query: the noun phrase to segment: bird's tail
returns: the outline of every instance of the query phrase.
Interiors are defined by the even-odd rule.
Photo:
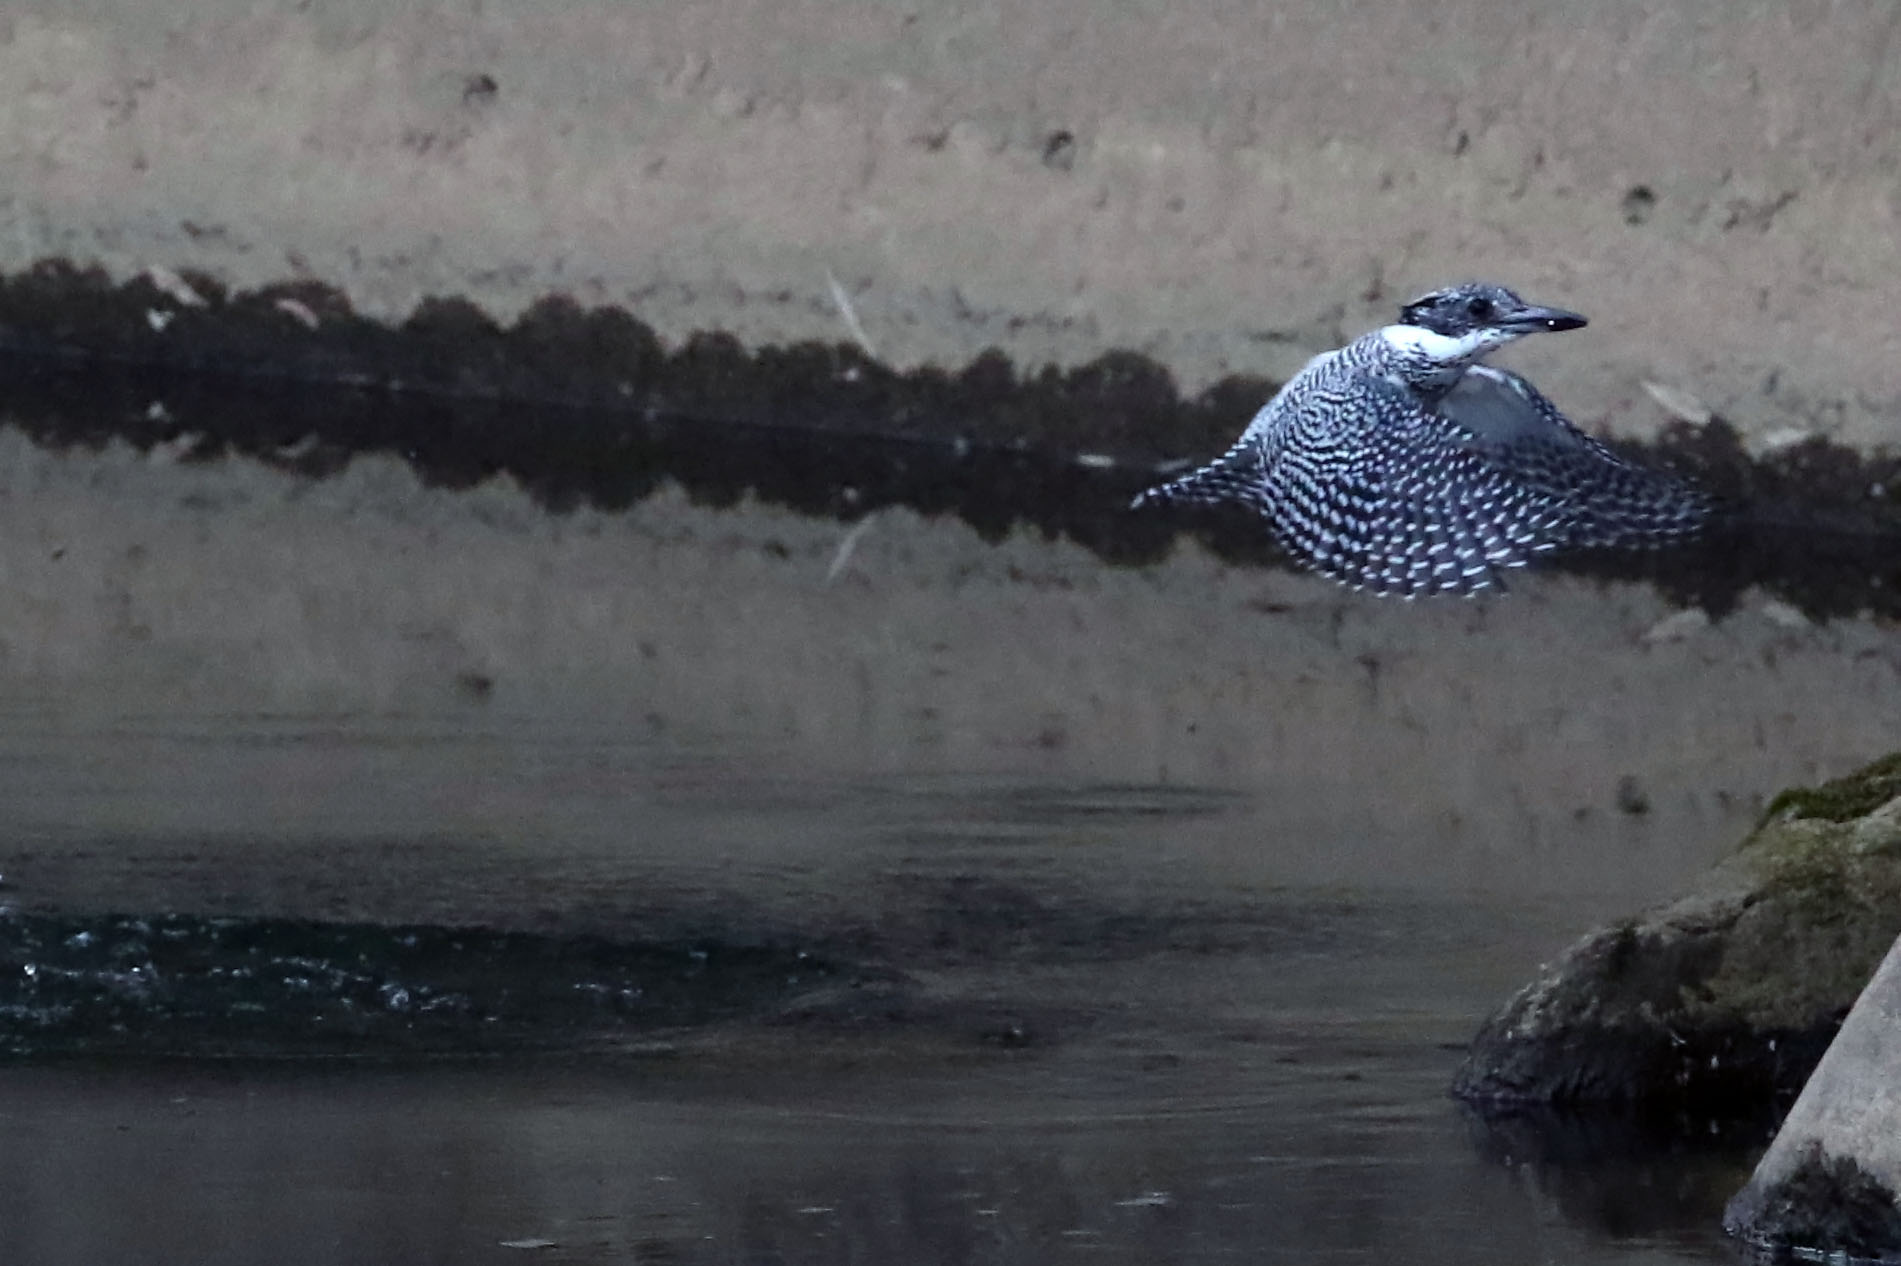
[[[1175,479],[1149,488],[1138,494],[1130,503],[1130,509],[1175,505],[1210,505],[1225,502],[1239,502],[1246,505],[1258,505],[1261,499],[1262,468],[1260,460],[1250,446],[1238,445],[1214,461]]]

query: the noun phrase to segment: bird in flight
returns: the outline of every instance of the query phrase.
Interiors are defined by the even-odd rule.
[[[1576,427],[1524,377],[1483,363],[1486,355],[1528,334],[1583,328],[1583,315],[1527,303],[1503,286],[1475,281],[1427,293],[1402,307],[1399,320],[1309,361],[1258,413],[1234,445],[1210,464],[1139,494],[1133,506],[1237,502],[1259,511],[1288,555],[1326,577],[1380,594],[1475,593],[1502,584],[1501,572],[1556,550],[1641,547],[1681,540],[1698,532],[1711,509],[1706,495],[1668,474],[1633,464]]]

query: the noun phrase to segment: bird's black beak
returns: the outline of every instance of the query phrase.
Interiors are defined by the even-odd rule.
[[[1501,323],[1510,329],[1525,333],[1566,331],[1585,327],[1588,323],[1584,315],[1560,309],[1528,305],[1506,316]]]

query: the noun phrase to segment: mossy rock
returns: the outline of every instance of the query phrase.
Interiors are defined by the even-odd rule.
[[[1901,934],[1901,753],[1826,785],[1782,793],[1753,833],[1689,897],[1586,935],[1483,1025],[1453,1088],[1463,1098],[1490,1103],[1648,1102],[1740,1107],[1797,1092],[1888,948]]]
[[[1862,817],[1901,795],[1901,751],[1889,755],[1847,776],[1824,783],[1816,787],[1790,788],[1773,797],[1759,826],[1780,820],[1808,819],[1839,823]]]
[[[1800,1027],[1833,1010],[1845,1012],[1901,931],[1901,786],[1886,799],[1858,816],[1844,818],[1807,815],[1791,808],[1758,828],[1731,862],[1756,881],[1731,930],[1723,961],[1689,1009],[1743,1020],[1757,1026]]]

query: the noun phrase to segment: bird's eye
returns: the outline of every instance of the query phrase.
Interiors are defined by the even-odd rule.
[[[1467,310],[1470,316],[1479,319],[1485,319],[1492,315],[1494,306],[1491,300],[1482,296],[1470,299],[1467,304]]]

